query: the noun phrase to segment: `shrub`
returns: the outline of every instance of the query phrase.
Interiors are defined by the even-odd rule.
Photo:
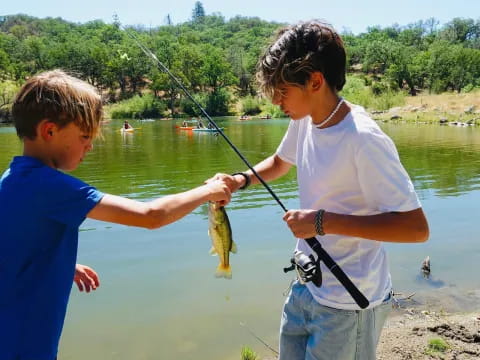
[[[215,116],[228,115],[229,113],[229,108],[231,100],[231,95],[226,89],[222,88],[221,89],[217,89],[208,95],[206,103],[206,110],[209,115]]]
[[[450,345],[441,338],[433,338],[429,340],[428,345],[426,352],[429,355],[435,355],[435,353],[443,353],[448,349],[450,348]]]
[[[470,83],[471,84],[466,85],[462,90],[463,93],[469,93],[477,89],[475,85]]]
[[[241,100],[241,110],[242,114],[251,115],[256,115],[260,113],[261,112],[261,108],[262,102],[259,98],[250,96],[247,96]]]
[[[244,346],[241,351],[241,360],[259,360],[259,358],[257,354],[250,348],[246,346]]]
[[[277,118],[286,117],[286,116],[283,112],[279,106],[273,104],[269,101],[266,101],[265,105],[262,106],[262,113],[266,114],[270,114],[272,117],[273,118]]]
[[[345,86],[341,93],[342,96],[349,101],[355,104],[361,105],[367,109],[386,110],[395,106],[400,106],[405,104],[405,93],[401,91],[393,91],[381,85],[383,83],[372,83],[375,84],[379,84],[380,89],[376,89],[377,95],[374,92],[372,88],[366,86],[364,80],[357,77],[349,77]]]
[[[197,105],[192,101],[188,98],[183,98],[180,102],[180,107],[181,111],[190,116],[200,116],[201,112]],[[206,107],[207,98],[206,94],[195,94],[193,95],[192,95],[197,102],[205,109]]]
[[[156,98],[151,94],[147,94],[142,96],[137,95],[131,98],[109,106],[107,109],[107,113],[109,113],[111,118],[117,118],[121,119],[126,118],[153,118],[162,116],[166,108],[165,104],[157,98]]]

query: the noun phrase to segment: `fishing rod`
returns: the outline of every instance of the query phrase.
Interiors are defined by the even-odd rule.
[[[271,195],[285,212],[289,211],[269,186],[232,142],[230,140],[216,123],[201,105],[190,93],[178,79],[157,57],[151,50],[141,43],[135,35],[120,24],[118,16],[114,16],[114,20],[126,33],[134,42],[153,62],[156,65],[171,78],[174,82],[199,109],[202,114],[208,121],[225,140]],[[319,241],[314,237],[304,239],[311,248],[317,255],[319,261],[323,261],[326,266],[349,293],[358,305],[363,309],[369,307],[369,301],[359,290],[355,285],[339,266],[323,248]],[[319,266],[317,271],[321,271]]]

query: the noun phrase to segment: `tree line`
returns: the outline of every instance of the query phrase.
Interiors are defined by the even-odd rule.
[[[172,115],[178,112],[194,114],[195,109],[166,75],[153,65],[134,42],[116,22],[110,24],[97,20],[81,24],[68,22],[59,18],[40,19],[26,15],[0,16],[0,109],[6,111],[14,91],[28,76],[44,70],[60,68],[73,72],[97,88],[108,102],[112,103],[149,94],[151,101],[163,110],[167,108]],[[469,91],[480,86],[480,20],[456,18],[442,26],[433,18],[404,26],[372,27],[358,35],[348,32],[342,34],[347,50],[349,73],[360,78],[378,95],[385,91],[404,91],[415,96],[420,90],[436,93],[447,91]],[[127,26],[128,31],[133,32],[140,42],[153,51],[156,55],[185,85],[213,116],[228,114],[235,99],[242,98],[251,99],[256,97],[257,91],[254,79],[256,61],[273,34],[284,24],[264,21],[255,17],[235,17],[227,20],[219,13],[207,15],[201,3],[196,2],[191,20],[174,26],[168,14],[166,25],[152,28],[144,26]]]

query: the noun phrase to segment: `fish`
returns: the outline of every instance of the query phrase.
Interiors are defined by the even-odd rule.
[[[216,277],[230,279],[232,278],[232,273],[229,259],[230,253],[236,253],[237,249],[236,245],[232,238],[232,232],[228,216],[224,207],[214,202],[209,202],[208,207],[209,228],[208,233],[212,242],[212,247],[210,250],[210,255],[218,255],[220,261],[215,274]]]

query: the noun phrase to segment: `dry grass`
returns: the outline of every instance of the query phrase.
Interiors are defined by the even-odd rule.
[[[456,94],[458,93],[447,93],[435,95],[422,94],[414,97],[410,96],[405,98],[405,105],[401,107],[394,107],[383,113],[372,113],[375,119],[383,121],[391,121],[400,116],[397,120],[418,122],[437,123],[441,120],[447,122],[471,122],[476,124],[480,124],[480,90],[475,92]]]
[[[407,97],[406,100],[407,105],[418,107],[424,107],[428,111],[453,112],[458,114],[460,113],[464,113],[465,109],[471,106],[475,106],[476,110],[480,110],[480,91],[474,91],[476,92],[464,93],[447,93],[435,95],[420,95],[413,97]]]

